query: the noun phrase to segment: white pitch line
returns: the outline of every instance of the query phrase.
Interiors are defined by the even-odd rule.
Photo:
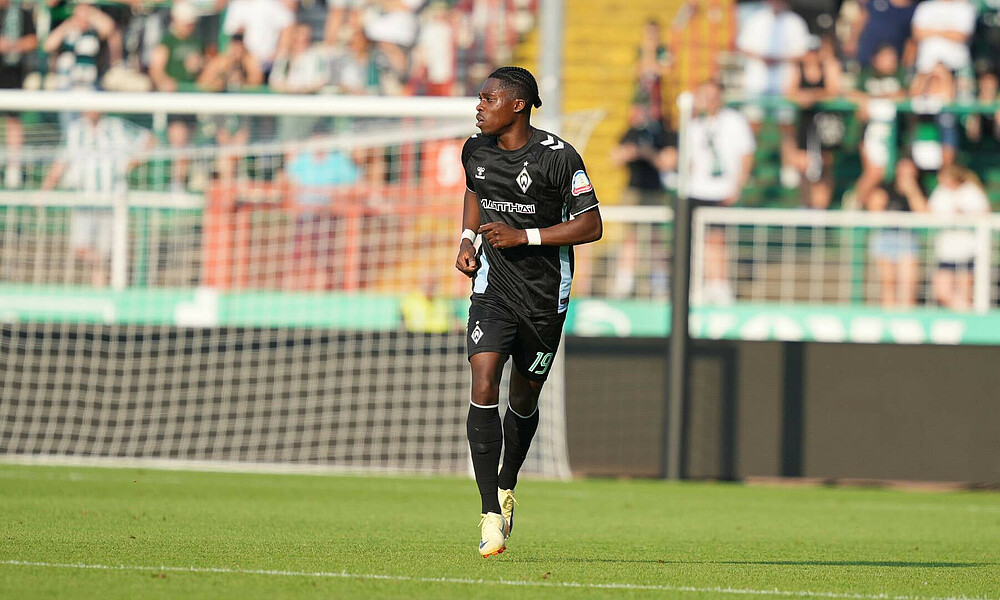
[[[526,581],[521,580],[418,577],[398,575],[339,572],[314,572],[213,567],[195,567],[128,565],[110,565],[75,563],[56,563],[13,560],[0,560],[0,565],[47,568],[116,571],[172,572],[321,578],[370,580],[398,582],[470,585],[495,585],[525,587],[556,588],[600,589],[689,593],[699,594],[707,593],[756,596],[805,597],[857,600],[1000,600],[983,596],[965,596],[937,597],[881,594],[867,594],[815,591],[802,591],[771,589],[754,589],[723,587],[707,587],[609,583]]]

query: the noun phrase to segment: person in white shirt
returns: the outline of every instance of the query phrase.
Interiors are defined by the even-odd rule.
[[[320,92],[330,84],[333,74],[333,49],[325,44],[312,45],[312,30],[309,25],[300,23],[293,26],[291,35],[287,36],[278,50],[272,70],[268,79],[269,87],[276,92],[296,94],[311,94]],[[296,116],[284,115],[278,117],[278,137],[282,140],[302,140],[324,119],[316,116]]]
[[[312,29],[306,24],[295,24],[283,47],[277,53],[273,68],[268,79],[271,89],[280,93],[307,94],[317,93],[331,81],[332,58],[330,49],[323,45],[312,45]]]
[[[265,74],[269,73],[283,32],[294,24],[294,14],[281,0],[233,0],[228,7],[223,25],[223,32],[230,36],[242,31],[246,49],[261,65]]]
[[[761,95],[781,95],[787,87],[793,68],[808,49],[809,33],[807,24],[801,17],[790,10],[786,0],[768,0],[763,8],[756,11],[741,24],[736,46],[745,58],[745,64],[743,85],[744,93],[749,97]]]
[[[932,284],[934,299],[941,305],[949,309],[961,311],[968,310],[972,302],[973,272],[977,247],[977,241],[975,233],[967,229],[945,230],[935,238],[935,257],[938,263]],[[976,174],[961,166],[952,165],[941,169],[938,176],[938,185],[931,194],[927,203],[929,212],[946,218],[985,215],[990,212],[990,203]]]
[[[913,38],[917,44],[916,70],[920,73],[929,73],[939,61],[960,77],[971,77],[971,62],[969,42],[975,29],[977,10],[968,0],[927,0],[917,5],[912,21]]]
[[[456,77],[456,63],[455,50],[456,40],[455,29],[451,21],[447,6],[442,2],[433,2],[426,11],[426,18],[420,29],[413,55],[414,71],[421,74],[426,83],[426,94],[432,96],[450,96]]]
[[[694,115],[688,127],[687,140],[690,156],[688,179],[688,191],[693,211],[703,206],[732,206],[738,201],[752,169],[756,146],[753,133],[746,119],[740,112],[723,106],[721,86],[716,82],[709,81],[701,84],[696,91],[694,101]],[[705,259],[705,297],[694,300],[723,304],[732,302],[733,295],[729,280],[725,246],[725,231],[711,227],[706,234]]]
[[[52,165],[42,185],[42,190],[52,190],[58,185],[80,193],[97,208],[74,208],[70,217],[70,245],[77,258],[81,259],[92,274],[91,283],[96,287],[106,286],[113,234],[112,211],[110,206],[116,196],[127,192],[127,173],[139,163],[137,156],[153,147],[155,139],[150,132],[116,117],[105,116],[97,112],[86,112],[82,117],[71,122],[65,131],[62,151]]]
[[[380,0],[371,3],[365,11],[362,21],[365,36],[380,50],[391,68],[385,71],[383,84],[392,88],[390,92],[401,91],[401,85],[408,67],[409,53],[417,41],[419,26],[418,14],[426,0]]]

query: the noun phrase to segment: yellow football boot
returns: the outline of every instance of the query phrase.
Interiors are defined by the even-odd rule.
[[[481,534],[481,539],[479,547],[479,552],[484,558],[503,553],[506,548],[504,532],[506,528],[506,522],[504,518],[501,514],[491,512],[483,514],[480,522]]]
[[[514,509],[517,502],[514,496],[512,489],[508,490],[498,489],[498,497],[501,508],[501,512],[506,524],[504,532],[505,538],[509,538],[513,527],[513,523]]]

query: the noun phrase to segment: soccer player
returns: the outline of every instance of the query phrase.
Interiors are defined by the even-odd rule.
[[[480,552],[483,558],[504,552],[513,524],[514,486],[539,421],[538,399],[557,350],[568,305],[573,268],[573,245],[599,240],[603,230],[598,201],[579,154],[566,141],[530,125],[531,109],[542,106],[533,74],[519,67],[500,67],[487,78],[478,96],[477,127],[482,131],[467,141],[461,154],[467,182],[464,200],[464,230],[455,267],[474,280],[468,326],[468,350],[472,373],[472,396],[467,428],[475,474],[482,501]],[[498,408],[500,380],[504,363],[512,355],[514,365],[510,379],[508,409],[502,422]],[[483,242],[478,253],[473,240],[481,234]],[[503,468],[498,472],[503,449]]]

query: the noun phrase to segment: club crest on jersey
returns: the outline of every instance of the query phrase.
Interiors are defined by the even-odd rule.
[[[526,193],[528,189],[532,183],[532,180],[527,172],[526,168],[522,168],[522,169],[515,179],[523,193]]]
[[[484,334],[484,333],[479,326],[479,322],[477,321],[475,329],[472,331],[471,336],[472,341],[476,344],[480,341]]]
[[[477,172],[475,176],[475,178],[483,180],[485,179],[485,167],[481,166],[477,166]]]
[[[577,170],[572,177],[571,192],[573,196],[578,196],[584,193],[592,191],[593,189],[592,185],[585,171],[581,170]]]

